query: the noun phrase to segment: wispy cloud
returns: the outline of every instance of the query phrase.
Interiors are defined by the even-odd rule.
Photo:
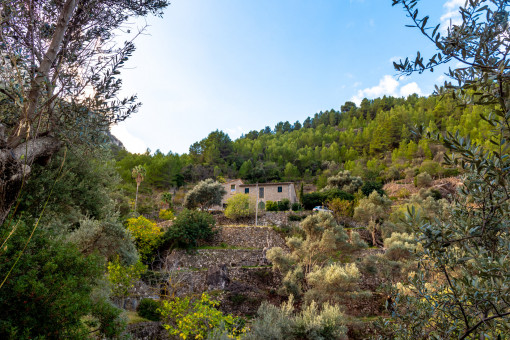
[[[245,129],[240,126],[238,126],[234,128],[229,128],[225,129],[225,133],[226,131],[227,133],[232,140],[239,138],[244,132],[248,132]]]
[[[125,126],[121,125],[114,125],[111,129],[111,133],[122,142],[125,147],[129,152],[136,153],[143,153],[147,150],[147,146],[142,139],[138,138],[133,135],[127,130]]]
[[[446,32],[448,27],[450,26],[450,21],[452,25],[457,25],[462,22],[462,18],[459,12],[459,7],[465,6],[465,0],[448,0],[444,3],[443,7],[445,11],[443,15],[441,16],[440,20],[443,32]]]
[[[359,90],[357,94],[350,99],[359,106],[363,98],[368,98],[372,99],[386,95],[393,96],[407,96],[414,93],[421,95],[422,91],[419,86],[416,82],[409,83],[403,86],[400,82],[389,75],[386,75],[380,80],[378,85],[360,90]]]

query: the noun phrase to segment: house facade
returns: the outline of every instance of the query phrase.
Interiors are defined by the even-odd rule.
[[[288,198],[291,204],[298,202],[294,183],[290,182],[270,183],[246,184],[240,179],[236,179],[223,184],[227,194],[223,197],[222,204],[224,206],[229,198],[238,193],[248,194],[256,200],[258,197],[258,202],[263,202],[272,201],[277,202]]]

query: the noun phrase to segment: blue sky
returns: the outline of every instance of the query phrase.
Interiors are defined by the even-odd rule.
[[[147,18],[147,32],[135,40],[137,50],[122,73],[124,95],[136,93],[143,104],[140,110],[126,121],[111,129],[131,152],[155,151],[185,153],[192,143],[206,137],[209,132],[218,129],[228,133],[234,139],[251,130],[260,130],[267,125],[272,127],[280,121],[301,121],[317,112],[333,108],[338,110],[345,101],[352,100],[358,103],[363,97],[374,98],[384,95],[404,96],[416,92],[423,95],[430,94],[434,85],[443,79],[440,71],[398,79],[392,65],[392,60],[414,55],[417,50],[433,53],[433,46],[414,29],[404,27],[410,22],[401,8],[391,6],[391,0],[173,0],[162,18]],[[431,15],[431,23],[445,22],[455,15],[456,9],[465,0],[428,0],[423,2],[423,12]]]

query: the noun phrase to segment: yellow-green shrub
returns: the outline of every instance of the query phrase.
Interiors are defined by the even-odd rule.
[[[228,338],[235,339],[240,339],[241,335],[247,331],[242,325],[242,319],[235,317],[230,314],[225,314],[216,308],[219,304],[219,301],[211,300],[207,294],[203,293],[200,299],[193,301],[190,297],[178,298],[168,301],[164,301],[160,310],[163,318],[163,326],[168,332],[170,336],[178,337],[181,339],[206,339],[209,333],[219,326],[224,327],[228,332]]]
[[[139,261],[134,264],[135,265],[127,266],[122,265],[120,261],[118,256],[113,262],[108,262],[107,271],[107,277],[112,287],[113,296],[118,297],[127,297],[129,294],[129,292],[134,286],[141,276],[147,269],[147,267]]]
[[[171,209],[161,209],[159,212],[159,218],[165,220],[170,220],[174,218],[174,215]]]
[[[127,220],[127,228],[130,232],[134,239],[136,246],[141,257],[144,262],[148,262],[152,260],[154,250],[157,248],[161,241],[162,232],[161,228],[158,227],[156,223],[142,216],[137,217],[139,218],[131,218]]]
[[[255,201],[247,194],[240,194],[240,193],[233,196],[227,200],[227,206],[225,210],[225,216],[230,219],[236,219],[242,217],[246,217],[254,215],[255,211]]]

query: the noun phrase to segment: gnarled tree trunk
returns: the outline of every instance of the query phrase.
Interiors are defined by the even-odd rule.
[[[32,139],[19,145],[14,148],[8,148],[4,132],[5,130],[0,122],[0,226],[4,222],[18,197],[24,180],[29,176],[31,169],[31,165],[35,162],[48,159],[56,152],[60,149],[61,144],[57,139],[48,136]]]

